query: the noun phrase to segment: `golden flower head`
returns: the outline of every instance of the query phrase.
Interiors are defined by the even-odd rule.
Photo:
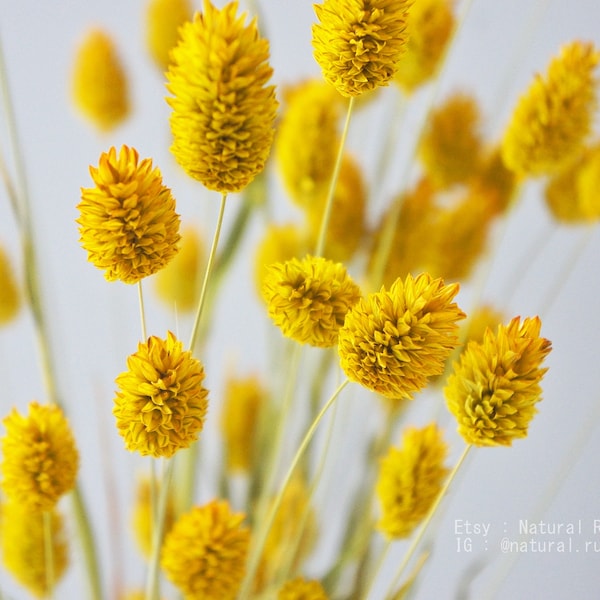
[[[50,510],[62,496],[74,487],[79,465],[79,456],[69,424],[61,409],[55,405],[41,405],[36,402],[30,402],[27,416],[21,415],[15,408],[3,421],[7,433],[1,440],[2,460],[0,471],[3,477],[2,488],[7,497],[13,502],[18,503],[31,510]]]
[[[88,260],[98,268],[105,271],[105,278],[110,281],[119,280],[133,284],[164,267],[178,252],[180,218],[175,211],[175,202],[169,189],[163,185],[159,168],[153,168],[151,159],[145,159],[138,163],[138,154],[135,149],[123,146],[118,155],[114,147],[100,156],[99,167],[89,167],[95,187],[81,189],[82,200],[77,207],[81,213],[78,219],[81,246],[88,252]]]
[[[151,57],[159,68],[163,71],[167,70],[170,60],[170,53],[173,47],[177,44],[179,27],[185,22],[191,20],[193,11],[189,0],[149,0],[146,9],[146,44]]]
[[[306,580],[302,578],[295,578],[285,583],[280,589],[278,593],[277,600],[328,600],[328,596],[320,583],[315,580]]]
[[[401,448],[390,448],[387,455],[381,459],[376,491],[381,505],[381,518],[378,524],[378,529],[391,539],[406,538],[426,515],[441,490],[448,471],[444,465],[447,454],[447,448],[441,432],[435,424],[431,424],[421,429],[410,428],[405,431]]]
[[[0,545],[2,552],[2,561],[6,569],[21,585],[38,598],[50,598],[52,591],[62,578],[68,566],[68,551],[62,516],[53,508],[49,510],[49,516],[51,536],[49,543],[51,549],[50,560],[46,557],[46,552],[48,540],[45,539],[44,514],[40,512],[32,512],[20,501],[10,501],[0,507]],[[51,564],[51,576],[48,568]]]
[[[483,158],[469,183],[470,188],[474,194],[478,194],[485,198],[493,214],[498,215],[504,214],[511,207],[517,188],[517,178],[514,173],[505,166],[499,147],[493,147]]]
[[[245,27],[245,14],[237,18],[237,2],[228,3],[221,11],[205,0],[203,13],[197,13],[192,22],[185,23],[180,32],[180,41],[171,54],[167,88],[172,95],[168,101],[173,110],[170,119],[173,142],[171,150],[177,161],[191,177],[200,181],[209,189],[226,193],[240,191],[254,179],[263,169],[272,144],[277,106],[274,86],[267,85],[272,73],[269,63],[269,41],[260,38],[255,20]]]
[[[183,594],[186,600],[233,600],[241,584],[245,569],[250,537],[249,530],[243,526],[244,515],[232,513],[226,501],[213,501],[206,505],[194,508],[180,517],[166,537],[162,550],[161,564],[167,577]]]
[[[428,82],[435,74],[440,64],[455,27],[455,18],[453,13],[452,0],[416,0],[410,9],[410,13],[407,23],[407,29],[408,39],[405,52],[398,64],[398,69],[393,80],[406,92],[411,92],[421,85]]]
[[[314,6],[319,23],[312,25],[312,41],[315,59],[321,68],[325,79],[337,89],[340,94],[347,97],[357,96],[378,86],[387,85],[394,75],[406,44],[406,22],[411,0],[327,0]]]
[[[576,157],[591,129],[593,114],[597,105],[596,87],[597,81],[594,77],[594,70],[600,59],[600,53],[589,43],[576,41],[563,47],[559,56],[552,60],[545,77],[537,76],[526,93],[519,100],[504,134],[502,145],[503,157],[507,166],[520,175],[537,175],[548,174],[558,171]]]
[[[381,395],[392,398],[408,398],[425,386],[429,377],[443,373],[445,362],[453,348],[458,344],[458,327],[456,322],[466,316],[452,300],[459,290],[458,284],[445,285],[442,279],[434,279],[428,274],[424,273],[415,277],[408,275],[404,281],[397,279],[388,292],[383,286],[380,292],[370,294],[355,305],[346,316],[345,322],[339,333],[339,352],[341,365],[348,378]]]
[[[578,203],[583,214],[588,222],[597,221],[600,217],[600,144],[597,144],[585,154],[585,158],[582,162],[576,178],[576,187]]]
[[[294,258],[282,263],[275,263],[268,267],[262,291],[267,305],[269,315],[285,336],[303,344],[307,343],[319,347],[329,347],[336,344],[339,330],[343,323],[345,315],[360,297],[360,290],[350,277],[343,265],[324,258],[310,255],[301,260]]]
[[[83,115],[102,131],[107,131],[119,125],[128,115],[130,111],[127,78],[113,42],[109,36],[102,30],[94,29],[87,34],[77,53],[72,76],[72,85],[74,102]]]
[[[6,324],[13,320],[18,314],[21,304],[21,300],[19,291],[8,256],[0,245],[0,325]]]
[[[537,411],[535,405],[541,398],[540,382],[547,369],[540,366],[545,357],[552,350],[550,341],[540,336],[541,322],[538,317],[521,320],[517,316],[506,326],[500,325],[495,333],[488,328],[481,343],[474,341],[470,342],[455,365],[453,374],[449,377],[445,391],[447,406],[458,422],[458,431],[468,444],[479,446],[511,445],[514,439],[527,437],[529,423]]]
[[[204,378],[203,365],[188,351],[183,350],[183,344],[169,331],[165,340],[151,335],[146,343],[139,343],[137,352],[127,358],[128,369],[116,378],[118,389],[115,397],[113,411],[120,435],[124,438],[126,449],[157,457],[171,457],[178,449],[189,447],[197,438],[203,427],[208,406],[207,391],[202,385]]]

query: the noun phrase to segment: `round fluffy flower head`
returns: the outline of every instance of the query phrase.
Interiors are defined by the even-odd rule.
[[[458,326],[456,322],[466,316],[452,300],[459,290],[458,284],[445,285],[442,279],[434,279],[426,272],[415,277],[408,275],[404,281],[397,279],[388,292],[383,286],[380,292],[370,294],[355,305],[346,316],[344,326],[340,329],[338,347],[341,365],[348,378],[381,395],[391,398],[408,398],[426,386],[428,378],[442,373],[445,361],[458,343]]]
[[[540,366],[545,357],[551,351],[551,342],[540,336],[541,322],[538,317],[521,320],[517,316],[506,326],[500,325],[495,333],[488,328],[481,343],[472,340],[462,353],[445,388],[447,406],[458,422],[458,431],[468,444],[479,446],[511,445],[514,439],[526,437],[530,421],[537,411],[535,405],[541,398],[540,382],[547,369]]]
[[[75,103],[83,115],[102,131],[107,131],[119,125],[129,114],[129,96],[126,76],[115,47],[111,39],[105,32],[96,29],[89,32],[78,50],[73,71],[72,82],[73,95]]]
[[[153,168],[151,159],[138,160],[138,154],[135,149],[123,146],[118,154],[114,147],[100,156],[99,167],[89,167],[95,187],[81,189],[82,199],[78,206],[81,215],[76,221],[79,225],[80,243],[87,252],[89,261],[104,272],[107,281],[120,280],[126,283],[134,283],[164,267],[178,252],[180,218],[175,211],[175,202],[169,189],[163,185],[159,168]]]
[[[296,578],[285,583],[278,592],[277,600],[328,600],[328,596],[320,583],[314,580],[306,580],[302,578]]]
[[[597,105],[596,81],[594,71],[600,59],[600,53],[589,43],[576,41],[563,47],[559,56],[553,59],[545,77],[537,76],[526,93],[519,100],[503,138],[502,151],[506,165],[520,175],[537,175],[548,174],[558,171],[576,157],[592,127],[593,115]]]
[[[285,336],[303,344],[307,343],[319,347],[329,347],[336,344],[339,330],[348,311],[360,299],[360,290],[350,277],[343,265],[324,258],[310,255],[301,260],[294,258],[282,263],[274,263],[268,267],[262,290],[263,296],[266,301],[269,315]]]
[[[447,448],[441,432],[434,423],[422,429],[410,428],[403,434],[403,443],[401,449],[391,448],[388,453],[381,461],[376,490],[381,506],[382,514],[377,528],[391,539],[406,538],[426,515],[441,489],[448,471],[444,465],[447,453]]]
[[[182,593],[186,600],[233,600],[240,586],[244,574],[250,538],[249,530],[243,526],[244,515],[232,513],[226,501],[213,501],[206,505],[194,508],[180,517],[166,537],[162,550],[161,563],[167,577]]]
[[[170,60],[170,52],[178,41],[178,30],[181,25],[192,18],[192,8],[189,0],[149,0],[146,10],[146,44],[151,57],[159,68],[164,71],[168,68]]]
[[[2,551],[2,561],[7,571],[23,586],[38,598],[50,598],[53,589],[63,576],[68,565],[68,551],[62,517],[54,508],[49,513],[51,536],[50,542],[51,554],[52,582],[48,570],[49,562],[46,556],[47,540],[45,540],[44,516],[42,512],[32,512],[20,502],[10,501],[0,507],[0,544]]]
[[[79,456],[69,424],[61,409],[55,405],[41,405],[36,402],[30,402],[28,415],[21,415],[15,408],[3,421],[7,434],[0,440],[3,459],[0,468],[3,477],[2,488],[7,497],[13,502],[19,503],[31,510],[49,511],[62,496],[74,487],[79,465]]]
[[[200,181],[209,189],[226,193],[240,191],[254,179],[263,169],[272,144],[277,106],[274,87],[267,85],[272,73],[269,63],[269,41],[260,38],[255,20],[245,27],[245,14],[240,17],[236,15],[238,5],[233,1],[220,10],[205,0],[202,14],[198,13],[180,29],[180,41],[171,54],[167,88],[172,95],[168,101],[173,110],[170,119],[173,142],[171,150],[177,161],[191,177]]]
[[[17,284],[7,255],[4,250],[0,245],[0,325],[8,323],[15,318],[19,311],[21,303]]]
[[[188,351],[183,350],[183,344],[169,331],[165,340],[151,335],[146,343],[139,343],[137,352],[127,358],[128,370],[119,375],[116,380],[119,389],[115,396],[113,412],[120,435],[124,438],[126,449],[157,457],[171,457],[178,449],[189,447],[197,438],[203,427],[208,406],[207,391],[202,385],[204,378],[203,365]]]
[[[406,18],[412,0],[325,0],[322,4],[314,6],[319,23],[313,25],[312,32],[313,36],[312,41],[315,59],[321,68],[325,79],[346,97],[356,96],[382,85],[386,85],[395,74],[398,62],[404,51],[407,39],[406,30]]]

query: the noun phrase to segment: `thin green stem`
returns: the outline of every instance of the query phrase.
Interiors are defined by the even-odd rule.
[[[42,514],[43,525],[44,543],[45,576],[47,593],[48,600],[52,600],[54,596],[55,579],[54,564],[53,547],[52,538],[53,534],[52,529],[52,511],[44,511]]]
[[[387,539],[383,548],[376,562],[373,567],[369,576],[369,581],[367,585],[363,596],[364,600],[367,600],[374,586],[392,546],[392,539]]]
[[[142,340],[147,341],[146,319],[145,314],[144,302],[142,284],[142,280],[139,280],[137,288],[138,290],[138,296],[141,326]]]

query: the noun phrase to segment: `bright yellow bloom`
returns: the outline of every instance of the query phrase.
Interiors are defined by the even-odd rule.
[[[156,291],[159,298],[169,307],[175,307],[178,312],[189,312],[197,306],[203,276],[203,272],[207,259],[203,242],[196,229],[189,227],[182,232],[179,252],[167,266],[156,274]]]
[[[479,446],[511,445],[514,439],[527,437],[529,423],[537,411],[535,405],[541,398],[540,382],[547,369],[540,366],[545,357],[552,350],[550,341],[540,337],[541,322],[538,317],[521,320],[517,316],[506,326],[499,326],[496,333],[488,329],[481,344],[473,340],[462,353],[446,386],[445,393],[448,409],[457,418],[459,432],[468,444]]]
[[[166,538],[163,546],[161,563],[167,577],[182,593],[186,600],[233,600],[241,584],[245,569],[250,537],[249,530],[243,526],[244,515],[232,513],[226,501],[213,501],[206,505],[194,508],[180,517]]]
[[[170,53],[177,43],[179,38],[178,31],[180,26],[185,22],[191,20],[193,11],[189,0],[149,0],[146,9],[146,44],[149,52],[156,65],[163,71],[167,70],[170,60]]]
[[[457,93],[448,98],[440,107],[433,111],[419,145],[418,153],[430,180],[440,188],[446,188],[455,183],[465,182],[478,168],[482,152],[482,143],[479,130],[480,118],[478,106],[474,98],[465,94]]]
[[[112,40],[105,32],[96,29],[89,32],[77,52],[72,78],[73,97],[76,105],[85,117],[101,130],[108,131],[120,124],[128,115],[130,110],[129,101],[129,94],[126,75]]]
[[[596,87],[597,81],[594,76],[594,70],[600,59],[600,53],[589,43],[576,41],[561,48],[560,55],[552,60],[545,77],[537,76],[526,93],[519,100],[504,135],[502,146],[503,157],[507,166],[520,175],[538,175],[554,173],[564,167],[576,157],[592,127],[593,115],[597,105]]]
[[[17,316],[21,305],[21,299],[17,284],[9,260],[8,256],[2,247],[0,247],[0,325],[7,324]]]
[[[406,92],[411,92],[421,85],[429,81],[435,74],[439,66],[455,26],[455,20],[452,8],[452,0],[416,0],[410,9],[410,13],[407,23],[408,39],[405,52],[398,64],[398,68],[394,79]]]
[[[160,270],[175,256],[178,250],[180,218],[175,211],[175,202],[169,189],[163,185],[159,168],[153,168],[151,159],[145,159],[138,163],[138,154],[135,149],[123,146],[118,155],[114,147],[101,155],[98,168],[90,167],[90,173],[96,187],[81,189],[82,200],[77,207],[81,215],[76,221],[79,225],[80,243],[87,252],[89,261],[105,272],[105,278],[110,281],[117,280],[133,283]]]
[[[407,37],[406,30],[407,13],[411,4],[411,0],[326,0],[314,6],[319,23],[313,25],[312,31],[313,37],[312,41],[315,59],[321,68],[325,79],[346,97],[357,96],[378,86],[387,85],[394,75],[398,67],[398,63],[405,49]]]
[[[268,267],[262,291],[267,305],[269,315],[285,336],[303,344],[307,343],[319,347],[329,347],[336,344],[339,330],[343,323],[345,315],[360,297],[360,290],[350,277],[342,264],[333,262],[322,257],[308,256],[302,260],[294,258],[282,263],[274,263]]]
[[[32,594],[39,598],[49,598],[52,590],[64,575],[68,565],[68,551],[62,516],[54,509],[50,509],[49,514],[51,537],[50,544],[52,555],[51,563],[52,567],[53,585],[50,585],[45,549],[44,516],[43,512],[30,512],[20,501],[11,501],[0,506],[0,543],[2,550],[2,561],[7,571]]]
[[[30,402],[27,416],[21,415],[15,408],[3,421],[7,434],[1,439],[2,461],[0,468],[3,477],[2,488],[8,499],[31,510],[43,511],[52,509],[61,497],[74,487],[79,465],[79,457],[74,438],[68,422],[60,408],[55,405],[41,405],[36,402]]]
[[[225,457],[228,470],[233,471],[249,471],[253,466],[255,459],[255,438],[261,409],[265,402],[267,393],[257,377],[252,376],[245,378],[229,378],[226,383],[224,393],[223,407],[221,417],[221,429],[223,437]]]
[[[434,423],[422,429],[410,428],[405,431],[401,448],[390,448],[387,455],[381,459],[379,474],[376,489],[382,512],[378,527],[387,538],[394,539],[407,537],[427,514],[431,506],[439,494],[448,471],[444,465],[447,454],[447,448],[441,432]]]
[[[314,580],[305,580],[301,578],[296,578],[285,583],[278,593],[277,600],[328,600],[328,596],[320,583]]]
[[[582,212],[588,221],[597,221],[600,217],[600,144],[598,144],[589,150],[577,175],[577,195]]]
[[[408,398],[426,386],[428,378],[442,373],[445,362],[453,348],[458,344],[458,327],[456,322],[466,316],[452,300],[459,290],[458,284],[445,285],[442,279],[435,279],[425,273],[414,278],[409,274],[404,281],[398,278],[387,292],[384,286],[380,292],[370,294],[355,305],[346,316],[345,322],[339,333],[339,352],[341,365],[348,378],[379,394],[391,398]]]
[[[226,193],[240,191],[263,170],[273,139],[277,104],[274,87],[267,84],[272,74],[269,64],[269,42],[260,37],[255,19],[245,27],[245,14],[240,17],[236,16],[238,5],[233,1],[220,10],[205,0],[203,14],[197,13],[192,21],[185,24],[180,31],[180,41],[171,54],[171,63],[167,74],[169,91],[173,96],[167,99],[173,111],[169,120],[174,140],[171,150],[177,161],[191,177],[200,181],[209,189]]]
[[[275,155],[280,173],[287,190],[294,202],[303,207],[314,201],[315,197],[327,192],[335,163],[339,142],[338,126],[341,113],[341,96],[329,85],[320,79],[312,79],[306,81],[287,92],[285,108],[279,125],[275,143]]]
[[[124,438],[126,449],[157,457],[171,457],[178,449],[189,447],[198,437],[203,427],[208,406],[207,391],[202,385],[205,376],[202,364],[188,351],[183,350],[183,344],[169,331],[166,340],[153,336],[145,343],[139,343],[137,352],[127,358],[128,369],[116,378],[118,389],[115,397],[113,411],[120,435]]]

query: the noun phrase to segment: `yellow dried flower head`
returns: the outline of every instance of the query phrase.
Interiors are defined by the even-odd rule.
[[[459,290],[458,284],[445,285],[442,279],[434,279],[428,274],[424,273],[415,277],[408,275],[404,281],[398,278],[387,292],[384,286],[380,292],[370,294],[355,305],[346,316],[344,326],[340,329],[338,347],[341,365],[348,378],[381,395],[392,398],[408,398],[426,386],[428,378],[442,373],[445,362],[453,348],[458,344],[458,327],[456,322],[466,316],[452,300]]]
[[[427,513],[440,492],[448,472],[444,464],[447,454],[447,447],[443,439],[442,433],[434,423],[421,429],[410,428],[405,431],[401,448],[390,448],[386,456],[381,459],[378,479],[376,489],[382,512],[378,528],[387,538],[394,539],[408,537]]]
[[[145,558],[150,558],[152,549],[152,536],[154,528],[154,522],[152,504],[152,483],[149,478],[145,477],[140,479],[137,483],[134,511],[133,510],[132,521],[133,530],[138,547]],[[169,488],[165,512],[163,530],[163,537],[168,534],[175,521],[175,504],[173,494]],[[157,497],[161,487],[156,488]]]
[[[404,51],[406,43],[406,22],[411,0],[326,0],[314,7],[319,22],[312,27],[314,58],[321,68],[325,79],[337,89],[339,93],[347,97],[357,96],[378,86],[387,85],[396,72],[398,62]]]
[[[286,94],[286,105],[279,125],[275,143],[275,155],[280,173],[286,188],[293,201],[301,206],[306,206],[317,196],[327,192],[335,163],[339,142],[338,126],[341,110],[341,97],[336,90],[320,79],[311,79],[295,87]]]
[[[68,551],[62,516],[54,509],[49,509],[49,515],[51,535],[50,544],[51,552],[52,582],[49,577],[48,568],[49,562],[46,557],[46,546],[44,522],[44,514],[40,512],[32,512],[19,501],[11,501],[0,506],[0,543],[2,550],[2,561],[6,569],[21,585],[38,598],[50,598],[53,589],[63,576],[68,566]]]
[[[208,406],[207,391],[202,385],[205,376],[202,364],[188,352],[172,333],[168,332],[166,340],[153,336],[149,337],[147,343],[139,343],[137,352],[127,358],[128,369],[115,379],[119,389],[116,393],[113,410],[120,436],[124,437],[126,449],[157,457],[171,457],[178,449],[189,447],[197,438],[203,427]]]
[[[454,367],[454,373],[449,377],[445,392],[447,406],[458,422],[458,431],[468,444],[479,446],[511,445],[514,439],[527,437],[529,423],[537,411],[535,405],[541,398],[540,382],[547,369],[540,366],[545,357],[552,350],[550,341],[540,336],[541,322],[538,317],[521,320],[517,316],[506,326],[499,326],[496,333],[488,329],[484,335],[483,343],[470,342]]]
[[[244,378],[229,378],[226,383],[224,393],[224,402],[221,417],[221,424],[227,468],[231,471],[247,471],[251,469],[255,460],[255,437],[261,408],[264,404],[267,394],[263,386],[257,377],[252,376]]]
[[[138,151],[123,145],[118,155],[114,147],[100,156],[99,167],[89,167],[95,187],[81,189],[82,200],[77,207],[81,215],[76,221],[79,225],[80,243],[87,252],[89,261],[104,272],[107,281],[120,280],[126,283],[134,283],[164,267],[178,252],[180,218],[175,211],[175,202],[169,189],[163,185],[160,170],[153,167],[151,159],[144,159],[138,163]]]
[[[130,110],[129,101],[129,94],[126,75],[113,42],[106,32],[94,28],[87,34],[77,52],[72,78],[72,85],[74,102],[83,115],[102,131],[108,131],[120,124],[128,115]]]
[[[514,198],[517,187],[517,179],[514,173],[505,166],[499,147],[494,147],[483,159],[469,184],[473,193],[483,195],[495,216],[505,213],[509,208]]]
[[[177,43],[179,38],[178,31],[181,25],[192,18],[193,11],[189,0],[149,0],[146,9],[146,44],[151,57],[159,68],[164,71],[168,68],[170,60],[170,53]]]
[[[74,438],[68,422],[60,408],[55,405],[41,405],[36,402],[30,402],[28,409],[28,415],[23,416],[15,408],[3,421],[7,434],[1,439],[2,461],[0,468],[3,477],[2,488],[7,497],[14,503],[18,503],[31,510],[50,510],[62,496],[74,487],[79,465],[79,457]]]
[[[206,505],[194,508],[180,517],[167,536],[163,545],[161,563],[167,578],[183,593],[185,600],[233,600],[241,584],[245,569],[250,537],[249,530],[243,526],[244,515],[232,513],[226,501],[213,501]]]
[[[237,18],[237,2],[230,2],[221,11],[205,0],[203,14],[197,13],[192,22],[185,23],[180,32],[180,41],[171,54],[167,88],[172,95],[167,101],[173,110],[169,121],[174,140],[171,149],[177,161],[191,177],[200,181],[209,189],[225,193],[240,191],[263,170],[273,139],[277,105],[274,86],[267,85],[273,71],[269,65],[269,42],[260,37],[255,19],[245,27],[245,14]]]
[[[178,312],[189,312],[197,306],[202,281],[203,269],[207,261],[203,240],[193,227],[188,227],[181,233],[180,250],[173,260],[163,269],[156,274],[156,292],[159,298],[169,307],[175,306]]]
[[[405,53],[399,62],[394,79],[406,92],[411,92],[421,85],[427,82],[435,75],[455,26],[455,18],[453,13],[452,0],[415,0],[410,9],[410,13],[407,23],[407,29],[408,39]]]
[[[553,173],[562,168],[576,157],[592,127],[592,118],[597,105],[595,69],[600,59],[600,53],[589,43],[576,41],[563,47],[559,56],[552,59],[545,77],[538,75],[529,88],[517,103],[502,140],[502,153],[506,165],[518,174],[534,176]]]
[[[8,256],[4,250],[0,245],[0,325],[7,324],[17,316],[21,305],[21,300],[18,288]]]
[[[432,183],[441,188],[446,188],[453,184],[465,182],[478,168],[482,152],[482,143],[479,130],[480,118],[478,106],[474,98],[464,93],[456,93],[450,97],[439,107],[433,111],[420,142],[418,150],[419,157]]]
[[[278,592],[277,600],[328,600],[328,596],[320,583],[314,580],[306,580],[302,578],[296,578],[285,583]]]
[[[307,343],[319,347],[329,347],[336,344],[339,330],[348,311],[360,299],[360,290],[350,277],[343,265],[324,258],[310,255],[301,260],[294,258],[282,263],[276,263],[269,265],[262,290],[263,296],[266,301],[269,315],[285,336],[303,344]]]
[[[578,202],[580,209],[587,221],[597,221],[600,217],[600,144],[598,144],[587,152],[578,172],[576,181]]]

